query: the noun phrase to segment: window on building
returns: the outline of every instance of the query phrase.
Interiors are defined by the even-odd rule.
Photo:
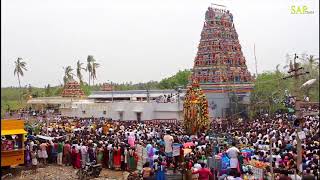
[[[106,115],[106,111],[103,111],[103,114]]]

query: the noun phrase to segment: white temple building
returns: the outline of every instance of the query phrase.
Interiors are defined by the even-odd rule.
[[[182,120],[183,102],[183,98],[185,94],[185,90],[181,90],[179,93],[174,90],[130,90],[128,91],[94,91],[86,98],[82,98],[50,97],[30,99],[27,103],[32,107],[36,109],[47,107],[54,108],[61,113],[61,116],[72,117],[94,117],[99,118],[101,117],[110,118],[114,120],[133,121],[134,120],[138,121],[159,120]]]

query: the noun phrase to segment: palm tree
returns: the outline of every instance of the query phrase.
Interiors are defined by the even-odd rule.
[[[27,71],[26,64],[27,66],[26,62],[24,62],[22,58],[19,57],[14,63],[15,63],[14,75],[16,75],[18,79],[20,91],[21,89],[20,75],[21,77],[25,74],[24,73],[23,71]],[[20,95],[20,103],[21,101],[21,93]]]
[[[319,72],[319,63],[315,61],[318,59],[314,58],[313,54],[312,56],[311,54],[308,59],[307,57],[307,65],[306,70],[310,72],[310,76],[312,77],[316,77],[317,79]]]
[[[71,66],[66,66],[68,67],[64,68],[65,71],[63,79],[64,80],[64,84],[66,84],[68,81],[73,80],[74,73],[72,72],[73,70]]]
[[[96,78],[96,70],[100,65],[100,64],[95,62],[95,60],[93,60],[92,65],[92,73],[91,73],[93,84],[94,86],[94,81]]]
[[[303,62],[302,66],[303,66],[305,71],[309,73],[301,78],[302,82],[300,83],[303,83],[311,79],[317,79],[317,80],[316,84],[313,85],[304,89],[305,94],[308,96],[309,96],[310,91],[312,87],[318,87],[319,79],[319,63],[315,60],[318,60],[312,55],[309,56],[309,58],[306,54],[302,60]]]
[[[86,72],[86,68],[84,68],[81,66],[85,63],[81,63],[79,59],[77,62],[77,69],[76,70],[77,76],[80,82],[80,84],[83,84],[83,80],[81,79],[83,78],[81,72],[81,70],[85,70]]]
[[[94,60],[93,56],[92,55],[88,55],[87,60],[87,65],[86,70],[88,71],[89,79],[89,87],[90,85],[90,80],[92,76],[91,74],[92,72],[92,63]]]

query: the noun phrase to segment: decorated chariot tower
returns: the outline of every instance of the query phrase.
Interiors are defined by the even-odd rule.
[[[204,93],[200,87],[198,82],[196,78],[192,80],[192,86],[191,86],[187,89],[183,106],[184,124],[185,129],[188,134],[194,134],[208,130],[210,122],[208,114],[208,102]]]

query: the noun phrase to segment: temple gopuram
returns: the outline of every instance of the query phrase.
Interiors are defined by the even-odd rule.
[[[242,104],[248,104],[250,93],[253,88],[253,79],[247,68],[245,58],[242,52],[238,37],[233,21],[233,15],[227,10],[219,8],[209,7],[205,15],[205,20],[201,34],[200,42],[198,47],[198,51],[194,61],[193,73],[190,81],[195,78],[198,79],[200,85],[207,97],[209,104],[210,117],[226,117],[231,115],[234,113],[231,109],[231,97],[237,96],[237,103]]]
[[[84,92],[81,90],[80,85],[78,82],[74,81],[70,81],[66,83],[63,90],[61,94],[62,97],[81,97],[85,96]]]

